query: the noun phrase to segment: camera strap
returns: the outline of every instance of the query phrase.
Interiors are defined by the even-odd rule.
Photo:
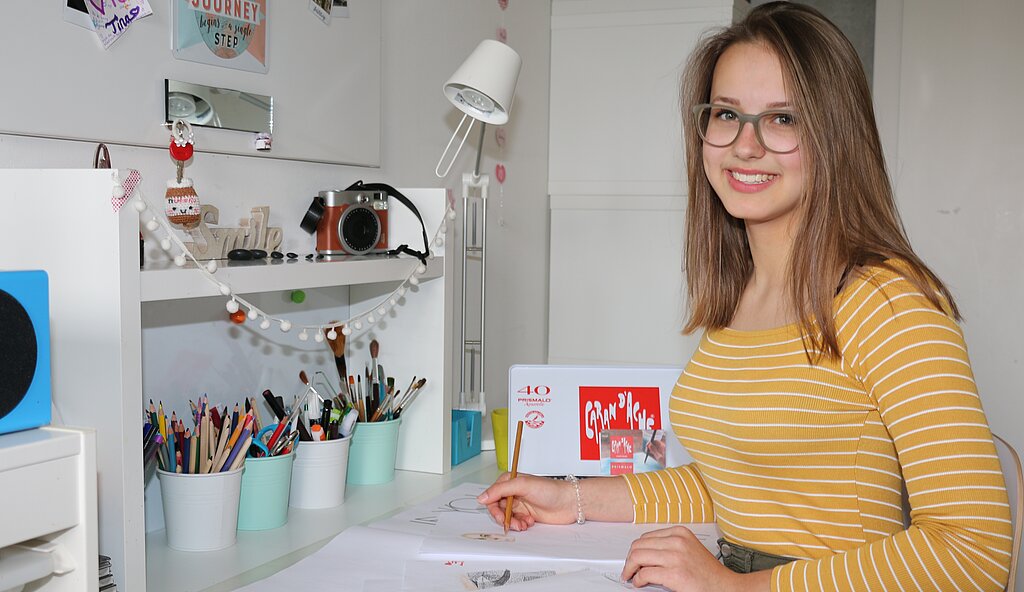
[[[395,188],[385,183],[363,183],[360,179],[347,188],[346,191],[356,191],[360,190],[375,191],[382,191],[395,198],[413,213],[420,222],[423,242],[423,251],[417,251],[405,244],[400,245],[394,249],[388,251],[388,255],[393,255],[402,253],[417,257],[425,266],[429,252],[429,243],[424,222],[420,213],[412,201]]]

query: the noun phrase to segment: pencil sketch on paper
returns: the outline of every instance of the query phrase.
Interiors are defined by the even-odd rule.
[[[465,573],[461,578],[465,590],[481,590],[530,581],[556,575],[555,570],[547,570],[527,572],[516,572],[507,569],[503,570],[490,570]]]
[[[446,513],[487,514],[487,508],[479,504],[476,500],[477,493],[473,494],[460,494],[424,513],[423,515],[414,517],[409,520],[413,523],[434,526],[437,524],[440,515]]]
[[[468,533],[465,533],[461,535],[464,539],[479,541],[502,542],[513,542],[516,540],[513,536],[505,534],[499,534],[483,532],[472,532]]]

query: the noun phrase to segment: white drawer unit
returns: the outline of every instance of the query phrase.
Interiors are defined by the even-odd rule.
[[[0,435],[0,491],[4,492],[4,502],[0,511],[0,590],[18,590],[23,585],[32,583],[30,589],[51,592],[95,590],[98,580],[96,472],[94,431],[47,427]]]

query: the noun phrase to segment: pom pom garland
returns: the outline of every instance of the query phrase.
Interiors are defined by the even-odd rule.
[[[158,212],[149,206],[140,185],[132,198],[133,206],[143,220],[145,228],[153,233],[162,228],[164,236],[158,242],[164,252],[179,251],[172,259],[177,267],[183,267],[188,263],[202,273],[214,284],[221,295],[228,297],[225,308],[233,322],[241,324],[248,320],[254,321],[261,319],[258,325],[261,330],[268,330],[276,322],[281,331],[287,333],[294,327],[291,321],[266,313],[250,302],[236,295],[230,285],[216,279],[214,275],[220,267],[216,261],[198,261],[180,239],[165,216],[150,216],[147,211]],[[311,331],[315,342],[323,343],[325,331],[328,340],[336,340],[339,332],[346,337],[369,328],[379,320],[384,319],[390,310],[399,306],[408,291],[408,286],[419,286],[419,277],[427,272],[427,265],[417,264],[398,287],[365,313],[343,320],[321,325],[297,325],[299,341],[308,341]],[[443,220],[434,235],[434,244],[442,245],[447,226]],[[456,218],[456,212],[449,206],[444,218],[452,221]]]

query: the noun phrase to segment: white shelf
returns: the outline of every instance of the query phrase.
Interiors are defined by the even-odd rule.
[[[155,394],[171,409],[185,410],[187,399],[217,384],[218,403],[230,402],[228,393],[273,383],[275,392],[291,389],[299,364],[315,375],[315,367],[333,371],[334,360],[292,334],[274,332],[267,338],[225,322],[223,307],[192,306],[190,300],[221,296],[217,287],[201,270],[139,265],[139,214],[130,206],[111,212],[112,175],[110,170],[51,169],[2,169],[0,183],[7,196],[0,231],[12,248],[0,249],[0,269],[45,269],[49,276],[53,400],[64,422],[94,430],[99,552],[112,558],[115,580],[121,590],[145,592],[147,581],[171,580],[154,589],[205,589],[251,567],[250,556],[270,564],[338,531],[432,488],[441,488],[450,470],[454,282],[444,260],[453,261],[450,241],[434,243],[436,257],[396,314],[355,337],[353,347],[366,347],[357,340],[377,338],[387,346],[389,371],[395,376],[428,376],[432,378],[403,422],[395,466],[420,473],[402,473],[394,485],[351,491],[353,505],[336,513],[295,514],[286,541],[274,542],[275,537],[241,533],[238,546],[222,552],[188,557],[167,549],[162,536],[147,535],[146,482],[140,443],[144,401]],[[217,279],[273,310],[286,307],[288,315],[319,321],[336,312],[339,317],[367,314],[420,264],[415,258],[365,256],[336,261],[226,263],[216,274]],[[428,231],[438,228],[445,219],[448,201],[445,189],[402,189],[421,213]],[[413,213],[396,208],[389,217],[389,235],[394,244],[418,245],[423,231]],[[272,292],[323,287],[301,306],[272,297]],[[44,503],[45,497],[31,497],[33,490],[11,485],[0,489],[23,505]],[[41,202],[55,211],[75,213],[50,217],[44,233],[27,221],[37,219]],[[231,566],[225,576],[218,568],[192,569],[212,558]],[[213,368],[209,361],[220,356],[231,360]],[[147,525],[161,534],[162,514],[160,520]],[[275,208],[283,207],[283,199],[265,202]],[[53,237],[86,237],[73,243]],[[0,520],[0,536],[8,532]]]
[[[179,592],[183,590],[211,592],[228,591],[265,577],[296,562],[315,551],[341,531],[351,526],[374,521],[431,498],[461,483],[475,482],[489,484],[500,475],[493,452],[481,454],[461,464],[445,475],[398,470],[392,483],[372,486],[347,486],[344,503],[338,507],[320,510],[289,509],[288,524],[278,529],[251,532],[239,531],[236,545],[221,551],[197,553],[175,551],[167,547],[165,530],[157,531],[147,534],[147,592]]]
[[[302,258],[290,260],[267,259],[248,261],[219,260],[216,278],[240,294],[344,285],[357,285],[375,283],[404,281],[420,262],[410,256],[361,256],[309,261]],[[162,263],[149,263],[141,272],[141,302],[152,302],[222,295],[216,285],[209,280],[206,274],[195,268],[179,268],[170,262]],[[425,280],[440,277],[444,272],[442,259],[429,258],[427,272],[420,278]]]

